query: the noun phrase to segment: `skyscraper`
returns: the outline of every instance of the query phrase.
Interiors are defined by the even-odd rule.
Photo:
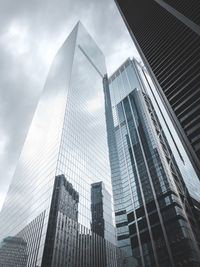
[[[161,98],[181,139],[193,165],[200,179],[200,94],[199,90],[200,86],[200,15],[200,2],[195,0],[188,1],[174,0],[137,0],[131,1],[115,0],[140,54],[158,89]]]
[[[148,94],[147,94],[135,61],[128,60],[108,79],[104,77],[104,87],[106,98],[106,108],[108,137],[110,153],[116,224],[117,232],[118,246],[129,253],[128,261],[133,255],[138,261],[138,266],[148,267],[175,266],[199,266],[200,262],[199,253],[199,228],[193,204],[184,181],[168,143]]]
[[[46,264],[45,251],[57,249],[52,256],[58,266],[63,266],[63,260],[68,261],[68,266],[101,266],[101,258],[97,258],[97,262],[90,262],[86,264],[86,259],[90,260],[93,247],[96,253],[101,252],[101,244],[108,243],[110,256],[112,254],[112,267],[116,266],[114,245],[111,243],[114,239],[113,223],[112,219],[105,222],[105,232],[109,232],[107,241],[91,232],[92,215],[91,210],[91,184],[102,180],[107,191],[112,195],[106,129],[104,100],[102,79],[106,72],[104,56],[94,41],[84,28],[80,21],[75,27],[56,55],[49,72],[44,89],[40,99],[29,130],[17,165],[16,170],[0,215],[0,239],[10,236],[22,237],[27,244],[28,260],[28,266],[51,266]],[[74,261],[69,255],[62,255],[66,251],[64,239],[74,244],[67,236],[67,232],[73,230],[70,236],[76,236],[77,246],[73,248],[78,250],[81,261],[77,265],[73,265]],[[61,231],[54,233],[51,228],[52,220],[58,224],[54,230]],[[62,227],[66,227],[66,236],[59,237],[63,231]],[[55,243],[48,243],[51,237],[55,239]],[[61,179],[59,184],[57,179]],[[102,253],[98,254],[103,257]]]

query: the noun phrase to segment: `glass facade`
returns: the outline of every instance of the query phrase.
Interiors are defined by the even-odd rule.
[[[88,265],[85,260],[91,248],[90,243],[94,242],[95,253],[101,253],[95,266],[116,266],[116,262],[112,260],[112,265],[100,265],[100,261],[103,257],[103,249],[116,258],[115,239],[115,233],[113,225],[112,205],[108,205],[104,211],[104,226],[105,238],[92,234],[91,227],[92,222],[91,201],[91,185],[102,181],[107,192],[112,196],[111,179],[105,117],[105,108],[102,79],[106,72],[104,56],[94,41],[79,22],[57,53],[50,69],[43,92],[40,99],[21,153],[19,161],[0,216],[0,240],[9,236],[22,238],[26,242],[28,255],[27,266],[64,266],[62,261],[68,262],[68,266],[94,266],[93,262]],[[64,202],[57,205],[57,218],[52,215],[55,177],[63,176],[67,179],[61,191]],[[72,257],[64,255],[66,247],[61,249],[61,244],[66,236],[60,238],[59,229],[65,226],[65,233],[71,232],[71,236],[75,236],[81,246],[67,251]],[[56,265],[46,265],[45,251],[49,249],[47,239],[52,235],[51,226],[51,220],[56,220],[57,224],[54,235],[56,243],[50,245],[57,247],[57,254],[51,256]],[[82,264],[76,263],[71,259],[77,254],[76,248],[81,254]],[[68,240],[71,245],[73,241]]]
[[[118,246],[129,253],[128,261],[133,255],[137,260],[138,266],[148,267],[175,266],[199,266],[200,263],[198,246],[199,230],[194,212],[194,207],[177,164],[168,143],[151,101],[142,82],[134,61],[128,59],[108,80],[104,79],[104,89],[107,97],[106,104],[107,125],[112,177]]]

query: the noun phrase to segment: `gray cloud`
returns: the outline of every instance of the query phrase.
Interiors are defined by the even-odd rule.
[[[53,57],[78,20],[82,22],[101,48],[105,55],[109,74],[112,72],[129,56],[134,56],[139,57],[113,0],[58,0],[28,0],[18,0],[14,1],[8,0],[0,0],[0,35],[0,112],[0,208],[9,185],[27,132],[38,100],[41,92]]]

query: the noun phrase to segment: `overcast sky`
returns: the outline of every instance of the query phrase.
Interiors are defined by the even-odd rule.
[[[5,0],[0,0],[0,210],[12,178],[23,143],[47,75],[48,70],[55,54],[79,19],[84,25],[95,40],[105,55],[107,64],[108,74],[110,74],[128,57],[134,56],[139,59],[137,52],[113,0]]]

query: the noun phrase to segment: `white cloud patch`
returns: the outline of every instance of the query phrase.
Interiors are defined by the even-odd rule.
[[[8,28],[7,32],[2,36],[2,39],[1,39],[5,46],[7,50],[9,50],[12,54],[13,52],[13,56],[19,56],[27,52],[28,52],[29,48],[28,35],[28,30],[27,26],[23,25],[16,21],[12,21]]]

